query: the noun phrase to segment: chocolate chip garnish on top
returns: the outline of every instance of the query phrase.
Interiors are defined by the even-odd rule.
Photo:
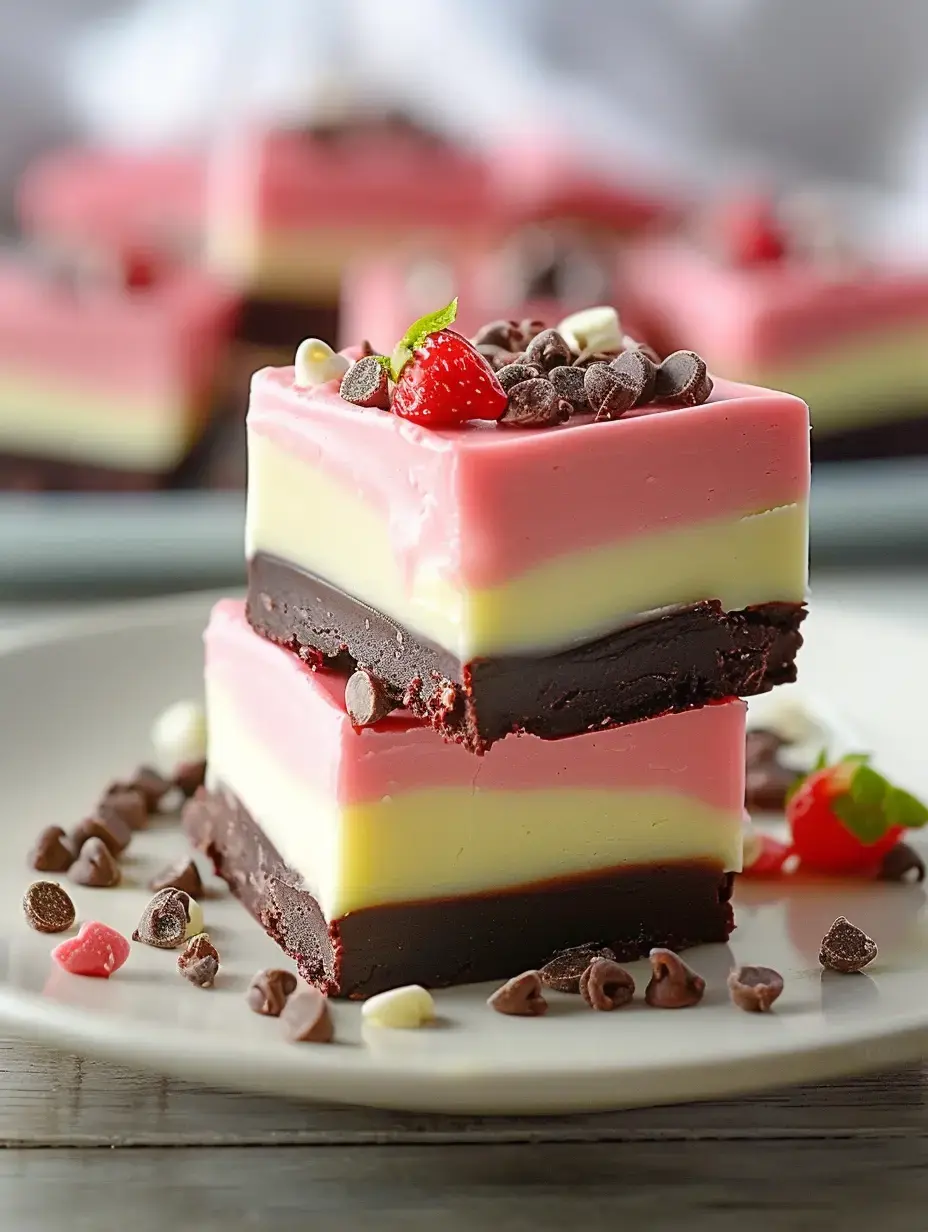
[[[37,931],[52,934],[65,931],[73,925],[76,915],[75,906],[67,892],[56,882],[38,881],[28,887],[23,898],[23,910],[28,924]]]
[[[538,377],[515,384],[508,392],[509,404],[498,422],[506,427],[546,427],[566,422],[571,417],[571,404],[560,397],[551,381],[543,377]]]
[[[571,366],[581,369],[586,369],[596,363],[610,363],[616,358],[618,353],[614,351],[607,351],[592,347],[587,347],[580,351],[578,355],[572,361]]]
[[[756,966],[745,965],[731,970],[727,982],[731,1001],[739,1008],[749,1012],[767,1012],[783,991],[784,983],[782,976],[774,969]]]
[[[873,939],[851,923],[846,917],[840,916],[835,921],[822,940],[819,961],[823,967],[842,973],[855,973],[860,971],[877,956],[878,948]]]
[[[674,1009],[694,1006],[702,1000],[705,990],[705,980],[695,972],[674,952],[665,948],[653,948],[649,955],[653,974],[645,992],[645,1001],[653,1007]]]
[[[584,1001],[594,1009],[600,1011],[611,1011],[627,1004],[633,999],[635,990],[634,978],[628,972],[613,960],[603,957],[596,957],[579,977],[579,992]]]
[[[879,873],[879,880],[898,882],[921,882],[925,879],[926,867],[922,858],[917,851],[904,842],[897,842],[883,857]]]
[[[587,410],[589,405],[585,387],[585,379],[583,369],[571,366],[560,366],[551,370],[548,377],[560,397],[568,401],[575,412],[580,413]]]
[[[118,884],[121,878],[120,870],[115,858],[108,846],[99,837],[89,837],[83,844],[77,859],[70,869],[70,877],[79,884],[96,888],[109,888]]]
[[[631,349],[623,352],[610,362],[611,370],[624,378],[627,377],[636,391],[635,405],[642,405],[652,401],[655,392],[657,377],[657,365],[640,349]]]
[[[47,826],[40,832],[28,857],[28,864],[37,871],[52,872],[60,872],[67,871],[75,861],[77,853],[61,826]]]
[[[365,669],[358,669],[348,679],[345,689],[345,706],[349,717],[354,725],[362,727],[374,724],[384,718],[397,707],[397,701],[393,692],[385,682]]]
[[[378,357],[371,356],[360,359],[351,365],[342,379],[339,390],[341,397],[348,402],[361,407],[388,410],[390,406],[389,381],[388,373]]]
[[[597,363],[585,370],[585,390],[590,407],[594,412],[597,421],[613,420],[618,418],[634,406],[637,395],[636,389],[627,375],[617,373],[609,364]]]
[[[561,366],[570,364],[572,357],[571,348],[563,336],[553,329],[546,329],[534,337],[525,349],[526,362],[539,364],[545,371]]]
[[[203,891],[202,879],[196,864],[191,860],[182,859],[164,868],[150,880],[149,887],[153,892],[171,888],[184,892],[194,898],[199,898]]]
[[[297,984],[296,978],[291,972],[281,969],[265,969],[256,973],[252,980],[246,995],[247,1004],[256,1013],[267,1016],[279,1017],[290,995],[295,991]]]
[[[479,344],[475,349],[486,361],[494,372],[498,372],[502,368],[510,364],[513,357],[512,353],[500,347],[488,344]]]
[[[514,386],[523,382],[544,376],[542,369],[536,365],[530,365],[520,362],[510,362],[496,371],[497,378],[504,391],[509,392]]]
[[[713,383],[707,372],[705,361],[693,351],[679,350],[666,357],[660,364],[657,370],[655,397],[659,400],[681,406],[693,406],[705,402],[712,391]]]
[[[487,1003],[495,1011],[505,1015],[530,1017],[543,1015],[547,1011],[548,1005],[543,995],[543,987],[540,975],[537,971],[531,970],[510,979],[489,997]]]
[[[616,955],[609,948],[590,943],[585,945],[569,948],[554,955],[539,971],[540,978],[545,985],[556,990],[569,993],[579,993],[580,978],[595,958],[602,957],[614,960]]]
[[[483,346],[492,346],[507,352],[514,352],[523,348],[525,341],[524,333],[519,323],[513,320],[498,319],[487,323],[479,328],[471,340],[478,349]]]
[[[159,948],[175,948],[184,941],[190,917],[189,908],[189,897],[186,893],[169,888],[158,892],[147,905],[133,934],[131,939]]]

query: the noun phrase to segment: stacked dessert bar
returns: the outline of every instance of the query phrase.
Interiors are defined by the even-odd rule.
[[[793,679],[805,603],[809,468],[807,407],[796,397],[710,379],[698,354],[682,351],[660,362],[623,334],[614,309],[590,309],[546,330],[539,322],[495,322],[481,331],[480,349],[451,329],[451,307],[415,323],[389,359],[360,348],[338,355],[317,339],[302,344],[295,366],[255,374],[249,414],[248,598],[217,605],[205,636],[209,740],[207,784],[184,812],[188,835],[309,981],[333,995],[363,997],[405,982],[434,986],[510,976],[576,944],[599,942],[623,957],[727,939],[733,925],[730,889],[741,863],[745,708],[740,698]]]

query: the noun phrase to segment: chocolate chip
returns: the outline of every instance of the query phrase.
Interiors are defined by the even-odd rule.
[[[525,339],[523,331],[517,321],[500,319],[492,321],[480,327],[472,339],[473,344],[479,349],[483,346],[491,346],[510,353],[521,349],[525,344]]]
[[[513,1016],[542,1016],[547,1010],[548,1006],[543,994],[543,987],[540,975],[537,971],[531,970],[512,978],[493,993],[488,999],[487,1004],[498,1013]]]
[[[594,959],[604,957],[614,961],[616,955],[608,948],[589,943],[581,946],[567,949],[556,954],[540,969],[539,974],[544,985],[562,992],[579,993],[580,989],[579,983],[581,977]]]
[[[204,785],[207,765],[205,760],[183,763],[175,769],[171,786],[178,788],[186,800],[194,795],[198,788]]]
[[[789,791],[795,783],[798,776],[797,772],[786,767],[776,760],[771,760],[763,763],[757,763],[747,767],[745,781],[745,805],[749,810],[768,811],[780,811],[784,809]]]
[[[307,987],[290,995],[280,1015],[280,1019],[287,1039],[291,1042],[330,1043],[334,1033],[326,997],[315,988]]]
[[[823,967],[842,973],[855,973],[860,971],[877,956],[878,950],[876,943],[861,930],[849,922],[846,917],[840,916],[835,921],[822,940],[819,961]]]
[[[37,931],[51,934],[65,931],[73,925],[76,915],[75,906],[67,892],[57,882],[39,881],[29,886],[24,894],[22,906],[28,924]]]
[[[680,406],[692,406],[705,402],[712,392],[713,384],[703,359],[693,351],[680,350],[673,353],[664,359],[659,366],[657,372],[655,396],[658,400]]]
[[[149,887],[153,892],[171,888],[181,891],[196,899],[202,894],[203,888],[202,880],[196,864],[191,860],[182,859],[164,868],[150,880]]]
[[[635,984],[631,975],[614,961],[602,956],[594,959],[580,976],[579,985],[579,992],[584,1001],[594,1009],[601,1011],[610,1011],[627,1004],[634,998]]]
[[[919,853],[904,842],[897,842],[883,857],[879,874],[879,880],[898,882],[921,882],[925,879],[926,869],[925,863]]]
[[[360,727],[368,726],[376,723],[388,715],[398,705],[394,695],[386,683],[365,669],[358,669],[348,679],[345,689],[345,704],[346,710],[353,724]]]
[[[159,948],[175,948],[184,941],[189,919],[189,896],[184,892],[169,888],[158,892],[147,905],[133,934],[131,939]]]
[[[220,961],[218,952],[211,942],[208,933],[198,933],[188,941],[183,951],[178,957],[177,962],[178,970],[192,983],[199,987],[211,987],[218,972]]]
[[[520,321],[518,326],[521,339],[521,348],[527,348],[536,337],[547,329],[546,323],[537,319],[525,318]]]
[[[536,365],[511,362],[497,370],[497,378],[504,391],[508,391],[516,385],[543,376],[542,370]]]
[[[127,784],[114,784],[110,791],[127,787],[132,788],[141,792],[145,800],[149,812],[155,811],[172,787],[172,783],[155,769],[147,766],[141,766],[136,771],[131,781]]]
[[[340,395],[344,400],[361,407],[388,410],[390,406],[389,377],[385,368],[376,356],[368,356],[353,363],[343,377],[339,389]]]
[[[549,379],[560,397],[569,402],[575,412],[582,412],[587,410],[589,406],[585,388],[584,373],[580,368],[569,366],[560,366],[552,369],[549,375]]]
[[[141,830],[147,826],[149,812],[148,805],[144,794],[138,788],[130,787],[110,789],[97,806],[96,816],[105,820],[115,816],[133,831]]]
[[[479,344],[475,349],[486,361],[494,372],[498,372],[502,368],[510,364],[512,359],[512,353],[500,347],[487,344]]]
[[[516,384],[508,392],[509,402],[506,410],[498,422],[506,427],[547,427],[566,422],[571,414],[571,404],[559,396],[552,383],[545,378],[536,377]]]
[[[672,1009],[690,1007],[702,1000],[705,990],[705,981],[696,973],[674,952],[665,948],[651,949],[649,956],[652,968],[652,976],[645,992],[646,1002],[653,1007]]]
[[[246,994],[247,1005],[256,1013],[267,1016],[279,1017],[290,995],[295,991],[297,984],[296,978],[291,972],[280,969],[265,969],[255,974]]]
[[[581,369],[586,369],[596,363],[611,363],[620,353],[616,351],[607,351],[589,347],[581,350],[577,357],[572,360],[572,366]]]
[[[783,977],[776,971],[770,968],[745,965],[732,970],[728,976],[727,983],[731,1000],[738,1008],[750,1012],[767,1012],[783,991],[784,984]]]
[[[618,418],[634,406],[638,394],[629,377],[616,373],[607,363],[596,363],[585,370],[585,389],[590,407],[595,413],[596,421],[612,420]]]
[[[65,831],[60,826],[47,826],[40,832],[28,857],[28,864],[37,871],[60,872],[68,870],[76,859],[76,851],[65,835]]]
[[[367,358],[377,354],[369,340],[365,339],[360,344],[359,348],[360,354],[360,358]]]
[[[107,888],[117,885],[121,878],[120,869],[110,849],[100,837],[89,837],[83,844],[77,859],[70,869],[70,877],[79,884],[97,888]]]
[[[639,341],[628,335],[624,335],[622,339],[622,345],[624,350],[639,350],[657,366],[661,361],[661,357],[657,351],[649,345]]]
[[[120,855],[128,846],[131,841],[132,833],[128,826],[117,813],[111,812],[107,817],[95,816],[84,819],[71,832],[70,841],[76,851],[80,851],[88,838],[96,838],[104,842],[114,856]]]
[[[620,376],[629,378],[636,393],[635,405],[643,405],[651,401],[655,392],[658,366],[640,349],[631,349],[624,352],[611,361],[610,368]]]
[[[759,728],[753,728],[746,733],[746,762],[749,766],[775,758],[786,743],[778,733],[767,729]]]
[[[526,360],[530,363],[538,363],[546,372],[555,367],[570,364],[572,357],[572,353],[569,344],[556,330],[546,329],[536,335],[526,347]]]

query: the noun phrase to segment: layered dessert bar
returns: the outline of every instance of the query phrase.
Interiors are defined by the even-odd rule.
[[[363,407],[345,399],[361,374],[381,371],[373,356],[317,385],[298,383],[294,368],[265,369],[254,376],[248,420],[248,618],[258,632],[320,664],[366,669],[413,712],[429,719],[441,733],[480,753],[511,731],[562,738],[757,692],[793,679],[806,591],[809,470],[808,408],[794,396],[722,381],[711,383],[698,356],[686,351],[656,367],[631,340],[623,351],[615,312],[596,309],[616,340],[617,355],[583,356],[556,331],[528,332],[496,374],[465,340],[449,328],[423,333],[390,393],[386,375]],[[506,321],[482,335],[506,342]]]
[[[206,634],[206,687],[209,739],[207,784],[184,809],[185,830],[252,915],[294,960],[305,978],[332,995],[363,997],[406,982],[437,986],[502,977],[541,964],[561,948],[597,941],[629,960],[659,945],[673,948],[726,940],[732,928],[731,882],[741,865],[745,706],[737,700],[553,743],[528,736],[502,742],[481,759],[437,737],[427,724],[402,711],[363,729],[353,725],[345,709],[345,679],[309,665],[251,630],[240,601],[223,600],[214,608]]]

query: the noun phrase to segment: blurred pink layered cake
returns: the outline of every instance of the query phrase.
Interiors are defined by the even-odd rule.
[[[0,486],[28,489],[123,489],[159,487],[172,478],[202,434],[210,416],[220,362],[232,330],[237,299],[205,273],[141,262],[84,268],[48,264],[18,255],[0,260]]]

